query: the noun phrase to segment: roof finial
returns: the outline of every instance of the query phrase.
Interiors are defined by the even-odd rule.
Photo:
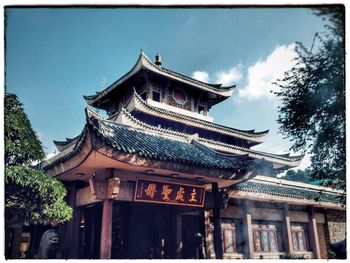
[[[158,51],[157,54],[155,57],[155,64],[159,66],[161,66],[162,65],[160,53]]]

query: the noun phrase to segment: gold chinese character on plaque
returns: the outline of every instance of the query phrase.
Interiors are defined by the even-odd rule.
[[[163,188],[162,195],[164,196],[163,199],[164,200],[168,201],[170,200],[169,195],[170,195],[172,191],[173,190],[169,188],[169,185],[164,185]]]
[[[176,201],[184,201],[184,194],[185,192],[183,187],[180,187],[178,191],[177,190],[177,194],[175,200]]]
[[[196,196],[197,194],[195,189],[193,189],[192,193],[189,195],[191,195],[191,199],[188,201],[193,202],[197,202]]]
[[[149,184],[146,190],[145,191],[147,196],[150,196],[152,198],[154,197],[156,192],[157,192],[156,189],[156,184]]]

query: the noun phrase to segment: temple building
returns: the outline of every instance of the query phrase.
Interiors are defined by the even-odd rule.
[[[163,65],[158,53],[154,63],[141,51],[137,61],[131,70],[104,90],[93,95],[84,97],[88,105],[85,111],[87,122],[78,136],[61,141],[54,141],[59,153],[41,165],[47,174],[63,182],[68,190],[67,201],[74,211],[72,220],[58,227],[62,258],[142,259],[159,258],[180,259],[203,258],[279,258],[289,255],[302,255],[307,258],[328,258],[330,245],[345,239],[345,208],[341,206],[338,198],[342,192],[320,186],[277,179],[270,177],[300,164],[302,156],[281,155],[253,150],[254,146],[263,143],[269,131],[242,130],[215,124],[209,114],[211,108],[230,97],[236,87],[205,83],[167,69]],[[36,249],[33,236],[33,245],[29,246],[34,256]],[[98,111],[106,111],[105,117]]]

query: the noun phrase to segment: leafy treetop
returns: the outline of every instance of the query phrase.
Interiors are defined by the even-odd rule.
[[[17,96],[13,94],[5,94],[5,198],[5,218],[7,227],[16,224],[31,224],[46,223],[52,221],[61,222],[69,220],[72,214],[72,209],[65,203],[64,198],[66,194],[66,190],[62,183],[53,178],[46,175],[41,170],[35,169],[30,166],[31,161],[40,160],[45,156],[41,144],[36,134],[32,129],[30,122],[25,113],[22,105],[18,100]]]
[[[335,6],[313,10],[315,14],[323,17],[327,24],[325,33],[315,35],[315,42],[309,50],[301,43],[297,43],[296,48],[297,56],[295,66],[286,73],[283,79],[279,80],[277,84],[281,89],[274,93],[282,99],[282,105],[279,109],[278,121],[280,125],[280,132],[293,140],[292,151],[311,152],[311,160],[314,179],[330,179],[331,186],[345,190],[345,95],[344,62],[345,57],[344,42],[344,6]]]

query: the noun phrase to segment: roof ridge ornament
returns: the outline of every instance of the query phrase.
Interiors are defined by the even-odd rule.
[[[188,135],[189,144],[190,143],[192,143],[192,141],[198,141],[199,137],[199,134],[198,133],[194,133],[196,134]]]
[[[154,64],[160,67],[161,67],[162,63],[161,59],[160,52],[157,52],[156,56],[155,57],[155,63]]]

